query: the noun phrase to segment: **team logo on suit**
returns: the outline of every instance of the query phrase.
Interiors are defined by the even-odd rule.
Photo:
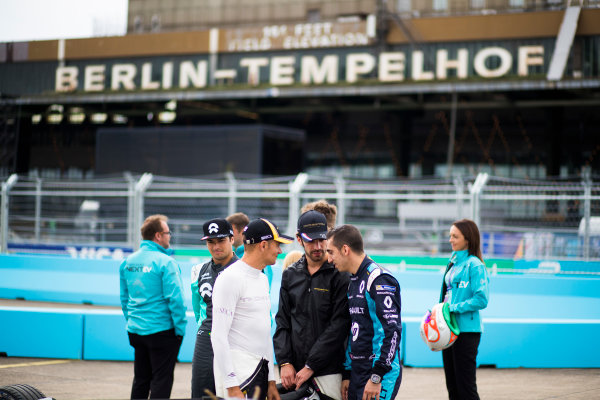
[[[212,291],[213,289],[211,284],[207,282],[207,283],[202,284],[199,289],[199,292],[202,297],[206,296],[208,297],[212,297]]]
[[[386,296],[383,303],[386,307],[386,308],[390,309],[391,308],[393,304],[392,300],[390,296]]]
[[[353,342],[354,340],[355,342],[358,337],[359,331],[359,326],[357,322],[354,322],[352,325],[351,330],[352,336],[353,334],[352,338]]]

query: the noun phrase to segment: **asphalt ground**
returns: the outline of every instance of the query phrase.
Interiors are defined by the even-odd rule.
[[[35,387],[47,396],[57,400],[100,399],[128,399],[133,377],[133,362],[67,360],[8,357],[0,357],[0,386],[19,384],[28,384]],[[545,399],[600,399],[600,369],[510,369],[478,368],[477,373],[478,391],[482,399],[534,399],[538,400]],[[442,368],[414,368],[404,367],[403,372],[403,380],[396,400],[403,399],[419,399],[436,400],[447,399],[444,374]],[[191,394],[191,363],[177,363],[175,371],[175,379],[171,399],[189,399]],[[117,308],[115,307],[0,299],[0,306],[20,307],[24,306],[78,308]]]
[[[127,362],[66,360],[0,357],[0,386],[15,384],[28,384],[35,387],[47,396],[57,400],[94,399],[128,399],[133,375],[133,362]],[[485,399],[600,399],[600,369],[502,369],[484,368],[477,371],[477,380],[480,397]],[[403,372],[403,379],[397,399],[447,399],[443,370],[439,368],[405,368]],[[171,397],[175,399],[186,399],[190,397],[191,363],[178,363],[175,370],[175,380]]]

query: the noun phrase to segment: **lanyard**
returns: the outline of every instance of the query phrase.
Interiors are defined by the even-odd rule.
[[[448,285],[450,288],[453,279],[456,273],[455,265],[453,264],[450,269],[449,272],[449,279],[450,285]]]

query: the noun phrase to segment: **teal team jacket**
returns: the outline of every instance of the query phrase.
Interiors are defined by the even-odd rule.
[[[170,255],[169,251],[153,241],[143,240],[139,250],[129,256],[120,266],[120,297],[123,313],[127,322],[127,331],[138,335],[147,335],[174,328],[176,335],[183,336],[185,332],[186,322],[186,309],[184,304],[182,279],[180,267]]]
[[[449,311],[455,314],[460,332],[483,332],[483,325],[479,311],[487,307],[489,296],[489,278],[484,264],[478,257],[468,254],[468,250],[454,251],[449,261],[454,263],[451,283],[452,289],[452,297],[449,306]],[[448,267],[443,279],[442,290],[440,296],[440,302],[444,302],[445,292],[445,275],[450,271]]]

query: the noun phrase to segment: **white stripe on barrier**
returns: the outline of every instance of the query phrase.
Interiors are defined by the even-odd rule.
[[[122,315],[122,310],[116,307],[113,309],[105,308],[107,309],[98,309],[98,310],[90,308],[71,308],[49,307],[20,307],[4,306],[0,306],[0,311],[17,311],[38,312],[49,313],[80,314],[95,314],[118,315]],[[186,317],[193,317],[195,316],[193,312],[188,310],[186,313]]]
[[[484,318],[483,321],[484,325],[487,324],[508,323],[523,324],[600,324],[600,319],[567,319],[545,318],[535,319],[537,318]],[[422,317],[403,317],[402,320],[404,322],[421,322]]]

